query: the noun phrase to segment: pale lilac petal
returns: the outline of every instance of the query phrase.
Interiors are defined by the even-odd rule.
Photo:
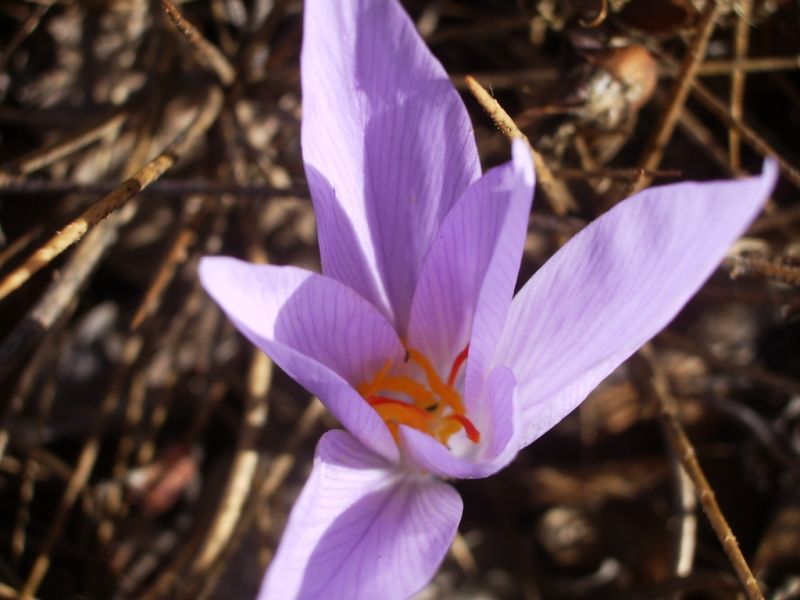
[[[464,106],[442,67],[420,39],[413,24],[397,2],[381,0],[308,0],[305,4],[304,39],[301,61],[303,104],[302,141],[304,159],[316,212],[324,273],[348,284],[388,315],[403,334],[406,327],[413,290],[425,256],[444,216],[470,183],[481,175],[472,129]]]
[[[532,442],[574,409],[601,380],[673,319],[678,312],[716,268],[733,242],[741,235],[760,210],[778,178],[775,161],[766,162],[762,176],[736,181],[676,184],[649,189],[619,204],[580,232],[535,274],[513,301],[494,363],[511,367],[517,379],[524,427],[523,445]]]
[[[481,288],[471,334],[465,384],[465,404],[472,415],[488,410],[478,402],[483,396],[483,384],[491,365],[491,360],[504,327],[514,293],[527,232],[528,218],[534,187],[534,174],[532,158],[528,144],[517,138],[512,145],[512,156],[514,167],[515,185],[510,209],[506,215],[502,230]]]
[[[335,280],[299,268],[251,264],[228,257],[205,257],[199,267],[201,281],[208,292],[220,305],[239,330],[264,351],[290,376],[319,398],[340,422],[373,450],[391,458],[397,458],[397,448],[382,420],[353,388],[372,377],[390,359],[401,363],[405,352],[393,328],[378,311],[351,289]]]
[[[452,487],[429,476],[421,476],[402,471],[372,454],[347,432],[330,430],[319,441],[313,470],[291,514],[275,557],[269,567],[259,595],[260,600],[303,598],[347,599],[351,600],[380,598],[386,600],[406,598],[417,592],[432,578],[454,538],[462,511],[462,500]]]
[[[457,440],[458,451],[452,451],[427,434],[406,426],[399,427],[403,455],[409,463],[422,470],[447,478],[479,478],[489,476],[506,466],[515,456],[519,448],[518,444],[520,417],[515,395],[516,382],[513,373],[506,367],[495,367],[488,376],[485,387],[486,403],[490,410],[488,417],[479,426],[482,441],[476,445],[465,439]]]
[[[491,338],[496,342],[511,300],[521,257],[533,193],[533,167],[527,145],[518,139],[513,146],[514,160],[491,170],[468,188],[464,195],[446,217],[425,262],[413,299],[407,344],[431,358],[438,370],[446,374],[456,357],[471,339],[469,361],[486,366],[484,355],[493,349]],[[481,316],[473,329],[473,319],[479,304],[479,297],[483,298],[480,309]]]

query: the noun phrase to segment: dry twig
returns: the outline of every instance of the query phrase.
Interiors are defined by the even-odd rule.
[[[666,146],[671,138],[696,76],[699,66],[705,55],[707,46],[721,10],[722,3],[715,0],[709,0],[701,18],[695,38],[691,46],[687,51],[680,68],[679,75],[670,93],[667,109],[662,112],[660,119],[653,131],[638,162],[639,167],[646,170],[656,170],[659,166]],[[649,185],[650,179],[645,177],[636,184],[634,191],[642,190]]]
[[[182,16],[171,0],[161,0],[162,6],[176,28],[187,40],[191,46],[199,62],[214,72],[223,85],[228,86],[234,82],[236,73],[233,67],[223,53],[203,36],[197,29]]]
[[[740,550],[736,539],[720,509],[714,494],[697,459],[695,450],[678,417],[675,400],[671,397],[667,381],[660,369],[657,358],[649,345],[641,349],[641,354],[647,362],[651,373],[651,383],[655,399],[658,403],[669,442],[695,487],[698,498],[734,569],[745,592],[750,600],[763,600],[763,594],[758,584]]]
[[[205,102],[190,126],[156,157],[123,183],[115,190],[95,203],[77,218],[68,224],[35,252],[19,267],[0,281],[0,301],[21,286],[35,273],[47,265],[70,246],[81,239],[87,232],[110,214],[124,205],[140,191],[154,181],[175,164],[178,158],[198,136],[205,132],[215,120],[222,106],[223,95],[219,89],[212,88],[207,95]]]
[[[517,138],[523,139],[529,145],[536,169],[538,182],[544,190],[551,203],[553,211],[560,216],[577,209],[577,204],[566,185],[555,176],[542,157],[530,144],[529,140],[519,129],[508,114],[480,83],[474,78],[468,75],[465,79],[467,87],[501,132],[510,140]]]

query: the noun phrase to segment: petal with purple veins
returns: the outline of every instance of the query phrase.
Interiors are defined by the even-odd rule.
[[[493,350],[511,301],[522,253],[533,191],[533,166],[527,145],[521,139],[513,143],[514,160],[489,171],[469,188],[446,217],[425,262],[413,299],[407,344],[431,358],[439,371],[445,373],[461,350],[470,342],[468,369],[488,366],[486,358]],[[474,390],[472,397],[467,393],[468,406],[480,390]]]
[[[379,312],[358,294],[338,281],[298,268],[251,264],[231,258],[209,257],[202,259],[199,270],[201,281],[208,292],[220,305],[239,330],[264,351],[290,376],[319,398],[339,421],[374,451],[395,460],[398,456],[397,447],[382,420],[353,387],[369,379],[390,359],[398,363],[403,360],[404,350],[393,328]]]
[[[259,596],[260,600],[300,598],[394,599],[407,598],[421,589],[436,572],[455,535],[462,511],[462,502],[457,492],[449,485],[429,477],[406,473],[371,453],[345,431],[330,431],[323,436],[318,445],[313,470],[291,514],[279,547],[265,577]]]
[[[438,60],[429,52],[408,16],[396,1],[356,0],[345,2],[310,0],[305,5],[304,36],[301,64],[303,102],[302,147],[317,218],[323,272],[357,290],[393,321],[401,335],[405,333],[413,290],[425,256],[443,219],[456,200],[481,173],[471,125],[465,107]]]
[[[494,362],[511,368],[517,378],[524,430],[523,446],[536,439],[574,409],[599,382],[669,322],[713,272],[730,247],[759,212],[778,179],[775,161],[767,161],[761,176],[741,180],[675,184],[647,189],[614,207],[575,236],[540,269],[514,299]]]

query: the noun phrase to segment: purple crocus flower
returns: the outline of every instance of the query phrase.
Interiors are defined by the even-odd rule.
[[[534,172],[526,143],[514,141],[511,161],[482,175],[472,130],[464,105],[444,71],[419,38],[412,22],[395,0],[306,0],[302,69],[303,109],[302,148],[318,226],[323,275],[292,267],[254,266],[231,258],[205,258],[200,267],[201,281],[239,329],[292,377],[320,399],[345,428],[324,434],[318,444],[313,470],[295,506],[260,593],[263,598],[401,598],[414,594],[432,578],[452,541],[463,510],[457,490],[441,479],[485,477],[494,473],[576,407],[599,382],[669,322],[710,275],[731,245],[757,214],[776,181],[777,169],[769,160],[761,176],[737,181],[677,184],[649,189],[619,204],[575,236],[513,296],[534,188]]]

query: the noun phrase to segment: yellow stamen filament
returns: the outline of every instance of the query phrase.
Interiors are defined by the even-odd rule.
[[[399,425],[405,425],[431,435],[445,446],[451,436],[463,429],[471,442],[478,443],[480,439],[480,433],[466,416],[460,396],[453,386],[457,374],[467,355],[467,348],[457,356],[451,368],[447,384],[442,380],[427,357],[413,349],[407,348],[407,358],[421,369],[425,376],[426,385],[407,376],[389,375],[392,365],[390,360],[386,362],[372,380],[358,385],[356,389],[370,404],[387,424],[393,437],[397,439]],[[406,396],[411,402],[383,395],[387,393]]]

